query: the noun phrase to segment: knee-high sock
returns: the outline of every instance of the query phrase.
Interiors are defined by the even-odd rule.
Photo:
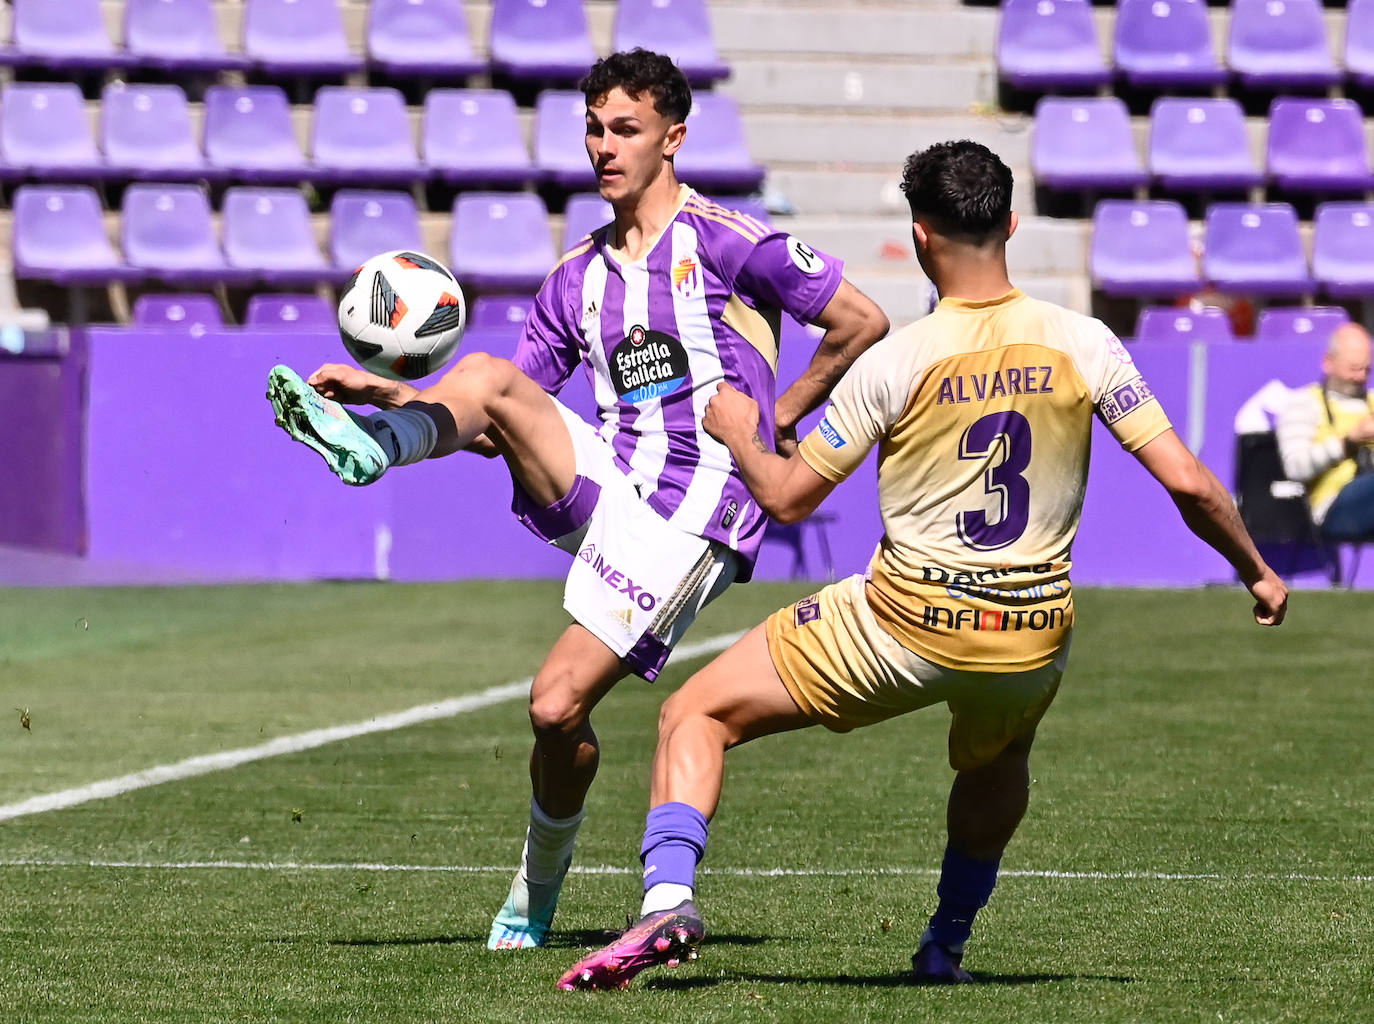
[[[986,905],[995,886],[1000,861],[984,861],[970,857],[947,845],[937,890],[939,903],[921,942],[932,941],[954,952],[961,952],[971,933],[973,922],[978,910]]]
[[[525,846],[522,857],[522,871],[530,882],[543,885],[556,881],[561,877],[572,854],[585,809],[568,818],[556,819],[550,817],[532,799],[530,810],[530,819]]]
[[[645,914],[673,908],[694,895],[696,866],[704,855],[708,836],[707,818],[696,808],[684,803],[674,802],[655,807],[648,813],[641,856],[644,866],[644,881],[645,895],[641,911]]]
[[[441,405],[419,402],[412,402],[396,409],[379,411],[366,417],[366,427],[387,455],[391,465],[404,465],[418,462],[428,457],[437,445],[442,417],[446,417],[451,428],[452,418],[447,409]]]

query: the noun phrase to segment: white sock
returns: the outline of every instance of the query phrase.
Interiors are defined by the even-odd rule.
[[[392,465],[405,465],[420,462],[429,456],[436,446],[438,438],[438,428],[431,417],[417,410],[403,407],[374,413],[366,417],[367,428],[373,437],[383,449]]]
[[[645,892],[641,908],[641,916],[675,908],[685,901],[693,899],[694,891],[692,887],[678,883],[663,882],[655,884]]]
[[[585,808],[568,818],[556,819],[549,817],[532,799],[530,811],[530,822],[522,858],[521,872],[526,879],[537,884],[553,882],[559,877],[572,854],[577,834],[583,818]]]

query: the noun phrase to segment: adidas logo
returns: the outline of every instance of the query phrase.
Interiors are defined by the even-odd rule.
[[[618,611],[612,611],[608,613],[609,617],[620,625],[624,629],[627,634],[632,632],[632,609],[626,608]]]

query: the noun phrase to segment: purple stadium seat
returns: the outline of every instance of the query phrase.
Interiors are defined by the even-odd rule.
[[[1037,183],[1056,190],[1085,189],[1128,190],[1146,183],[1147,177],[1136,150],[1128,111],[1124,103],[1116,97],[1043,97],[1036,104],[1031,155],[1031,168]]]
[[[1202,0],[1120,0],[1117,7],[1114,40],[1114,63],[1129,83],[1136,86],[1204,88],[1225,82],[1227,75],[1219,63],[1214,49],[1207,4]]]
[[[1374,297],[1374,205],[1360,202],[1327,202],[1316,207],[1314,220],[1312,265],[1313,273],[1327,295],[1340,298]]]
[[[525,143],[515,100],[508,91],[485,89],[432,89],[427,92],[424,103],[422,152],[425,165],[447,183],[463,186],[518,187],[535,179],[536,173]]]
[[[124,264],[115,251],[105,230],[100,199],[91,186],[50,186],[24,185],[16,189],[13,199],[13,266],[16,279],[43,279],[64,285],[102,284],[107,282],[138,280],[141,272]]]
[[[707,85],[729,76],[731,68],[718,57],[705,0],[619,0],[616,9],[612,46],[615,51],[626,51],[640,47],[667,54],[694,85]]]
[[[1323,88],[1337,82],[1339,77],[1329,45],[1320,0],[1232,0],[1227,62],[1245,86],[1273,89],[1300,88]]]
[[[1300,295],[1308,293],[1312,287],[1295,211],[1291,205],[1284,203],[1253,205],[1242,203],[1217,203],[1208,208],[1205,224],[1203,264],[1204,277],[1221,291],[1265,295]]]
[[[609,202],[602,198],[599,193],[579,193],[569,197],[564,212],[564,228],[561,245],[563,251],[568,252],[593,231],[613,220],[614,214]]]
[[[335,266],[350,273],[367,259],[379,253],[395,250],[424,251],[418,212],[413,197],[407,192],[340,190],[335,194],[331,204],[330,255]]]
[[[167,181],[197,180],[220,175],[207,162],[195,140],[186,95],[177,85],[131,85],[112,83],[103,89],[101,113],[101,147],[111,173],[129,177]]]
[[[1349,0],[1347,7],[1344,58],[1343,62],[1346,70],[1355,83],[1364,88],[1374,87],[1374,0]]]
[[[114,47],[107,29],[100,0],[12,0],[12,45],[0,53],[0,63],[22,65],[41,65],[52,70],[80,70],[124,67],[130,63],[126,54]]]
[[[732,97],[715,93],[696,93],[687,124],[691,142],[676,154],[675,167],[681,180],[701,190],[748,191],[755,189],[761,184],[766,170],[751,159],[738,106]]]
[[[1197,309],[1178,307],[1145,306],[1141,309],[1137,322],[1135,341],[1148,343],[1175,341],[1227,342],[1235,339],[1228,314],[1220,308],[1207,306]]]
[[[585,148],[585,126],[586,102],[581,92],[570,90],[546,90],[540,94],[536,102],[534,136],[535,164],[543,176],[558,187],[571,190],[583,190],[596,187],[596,179]]]
[[[349,50],[337,0],[245,0],[243,27],[243,48],[245,55],[263,70],[280,74],[339,75],[361,70],[364,62]]]
[[[211,71],[244,67],[249,62],[240,54],[228,54],[219,34],[213,0],[126,0],[124,27],[125,45],[131,59],[145,65],[184,71]]]
[[[513,355],[533,305],[532,296],[498,294],[477,297],[470,307],[468,323],[463,340],[463,351],[482,351],[507,358]]]
[[[1179,295],[1197,289],[1199,282],[1186,213],[1180,204],[1167,201],[1104,200],[1097,203],[1094,214],[1090,261],[1092,276],[1097,286],[1108,295],[1142,297]]]
[[[294,330],[334,332],[338,330],[337,310],[328,302],[316,294],[264,293],[251,296],[248,301],[245,318],[245,326],[265,328],[281,328]]]
[[[293,182],[308,179],[310,171],[297,139],[286,94],[277,86],[236,87],[215,85],[205,91],[203,148],[210,162],[240,180],[252,182]]]
[[[583,0],[493,0],[490,29],[490,58],[492,71],[519,81],[573,83],[582,77],[596,58],[591,42]]]
[[[1102,54],[1089,0],[1002,0],[996,52],[999,74],[1009,85],[1024,89],[1040,89],[1061,87],[1092,88],[1109,82],[1111,75]]]
[[[1325,340],[1338,327],[1351,321],[1347,310],[1337,306],[1288,307],[1271,306],[1260,311],[1254,338],[1259,342],[1315,338]]]
[[[1243,110],[1237,101],[1229,98],[1209,98],[1161,97],[1152,105],[1149,148],[1149,167],[1151,175],[1160,186],[1169,191],[1226,191],[1251,188],[1264,181],[1251,153]]]
[[[468,330],[488,331],[513,330],[518,334],[533,308],[533,297],[526,295],[491,294],[478,297],[473,303],[468,321]]]
[[[303,195],[295,189],[232,187],[225,192],[222,222],[224,251],[231,266],[277,286],[307,285],[337,277],[337,272],[324,261],[316,242],[307,205]]]
[[[457,278],[466,285],[479,290],[536,291],[556,261],[546,207],[538,196],[528,193],[492,193],[468,192],[457,196],[453,208],[450,267]]]
[[[104,175],[105,165],[97,149],[80,89],[75,83],[44,83],[12,82],[5,85],[0,93],[0,162],[7,174],[54,179],[88,180]]]
[[[487,63],[474,55],[470,40],[466,15],[461,0],[370,0],[365,41],[370,63],[394,75],[418,75],[444,77],[467,77],[485,72]]]
[[[134,303],[132,319],[133,324],[146,328],[162,328],[189,333],[193,336],[203,335],[207,329],[223,327],[224,322],[220,305],[212,295],[195,293],[179,293],[175,294],[145,294],[138,297]]]
[[[355,88],[326,85],[316,92],[312,141],[313,177],[329,181],[386,184],[405,184],[425,179],[429,173],[419,160],[405,101],[401,93],[394,88]]]
[[[206,193],[196,185],[139,184],[128,187],[123,197],[122,244],[127,264],[144,270],[148,277],[180,285],[202,285],[233,278],[216,236],[210,205]]]
[[[1334,192],[1362,191],[1374,187],[1366,146],[1363,117],[1359,106],[1347,99],[1326,100],[1289,97],[1275,99],[1270,108],[1267,160],[1268,171],[1275,184],[1289,191]]]

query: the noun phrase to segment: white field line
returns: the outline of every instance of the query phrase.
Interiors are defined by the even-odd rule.
[[[256,862],[224,860],[167,862],[59,859],[0,860],[0,868],[91,868],[145,870],[212,870],[278,872],[325,872],[342,871],[396,873],[491,874],[508,875],[516,871],[517,865],[438,865],[365,863]],[[1374,875],[1321,875],[1298,873],[1243,873],[1239,874],[1138,871],[1067,871],[1016,869],[999,871],[999,878],[1026,878],[1077,881],[1295,882],[1316,883],[1374,883]],[[751,868],[702,868],[704,874],[742,878],[939,876],[939,868],[887,868],[823,869]],[[569,873],[587,875],[641,875],[642,869],[605,865],[571,867]]]
[[[528,693],[531,677],[474,693],[362,721],[280,737],[255,746],[196,757],[0,806],[0,822],[23,816],[57,810],[159,784],[186,779],[277,756],[291,754],[369,734],[397,730],[425,722],[452,717],[522,697]],[[676,647],[674,662],[717,653],[744,635],[743,631]]]

